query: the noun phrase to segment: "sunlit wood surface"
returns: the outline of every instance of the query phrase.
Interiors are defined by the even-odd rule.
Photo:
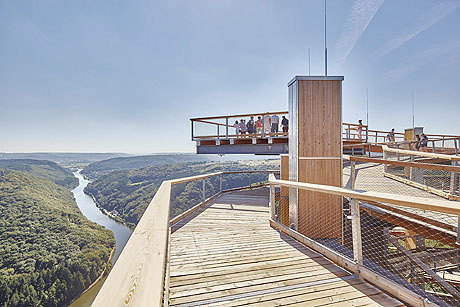
[[[170,291],[170,306],[318,306],[322,305],[335,306],[363,306],[368,305],[399,306],[403,304],[355,276],[345,271],[310,249],[305,247],[293,239],[269,227],[268,189],[263,189],[226,193],[192,215],[176,228],[171,238]]]

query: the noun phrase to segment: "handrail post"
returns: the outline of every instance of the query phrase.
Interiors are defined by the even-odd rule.
[[[355,190],[356,173],[356,161],[351,161],[351,168],[350,166],[351,170],[350,172],[351,180],[351,189]]]
[[[434,140],[432,141],[433,147],[432,152],[435,153],[436,153],[435,145],[435,141]]]
[[[275,187],[274,185],[270,185],[270,218],[273,220],[275,220]]]
[[[368,126],[366,126],[366,144],[368,141]]]
[[[220,139],[220,130],[219,132],[220,128],[219,130],[219,125],[216,125],[217,129],[217,139]]]
[[[455,151],[455,155],[457,156],[459,155],[459,151],[460,139],[455,139],[457,140],[454,140]],[[457,142],[459,143],[457,146]]]
[[[354,261],[360,265],[363,265],[362,247],[361,234],[360,216],[359,207],[359,203],[357,199],[353,198],[351,200],[352,228],[353,250]]]
[[[228,126],[228,117],[224,118],[226,119],[226,139],[230,138],[229,137]]]
[[[410,180],[414,181],[415,174],[414,172],[414,168],[412,167],[410,167],[410,177],[409,175]],[[414,162],[414,157],[412,154],[410,157],[410,162]]]
[[[193,142],[194,138],[194,122],[195,121],[191,120],[191,139]]]
[[[206,178],[203,178],[202,193],[202,197],[204,202],[206,199]]]
[[[261,137],[264,138],[265,136],[265,115],[262,115],[262,132]]]
[[[221,174],[220,177],[220,192],[222,192],[223,188],[223,174]]]

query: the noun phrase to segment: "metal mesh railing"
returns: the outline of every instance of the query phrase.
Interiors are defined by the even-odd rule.
[[[441,306],[460,306],[460,251],[456,243],[457,237],[458,216],[441,210],[429,210],[429,203],[439,201],[449,204],[460,204],[456,201],[410,184],[400,179],[405,178],[407,170],[400,166],[395,166],[378,163],[348,161],[343,170],[343,181],[346,188],[360,193],[352,197],[342,197],[312,190],[303,190],[285,186],[275,185],[275,221],[295,229],[300,233],[350,260],[361,263],[363,267]],[[390,193],[391,201],[374,201],[364,198],[360,199],[361,192],[377,192]],[[418,198],[420,207],[406,205],[412,197],[423,197],[424,201]],[[457,172],[442,173],[442,177],[449,177],[453,173],[457,176]],[[439,176],[437,185],[441,188],[443,179]],[[425,171],[424,165],[418,165],[417,170]],[[282,189],[287,189],[286,197],[282,197]]]

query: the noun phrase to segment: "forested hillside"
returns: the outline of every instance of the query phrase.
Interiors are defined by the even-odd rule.
[[[4,160],[0,159],[0,168],[10,169],[15,170],[23,171],[29,174],[47,179],[57,184],[65,187],[70,189],[75,188],[78,184],[78,179],[74,176],[70,170],[64,168],[53,162],[44,160],[20,159],[6,159]]]
[[[87,220],[80,212],[69,190],[46,179],[14,170],[0,169],[0,306],[63,306],[82,293],[105,269],[112,249],[115,243],[112,233],[101,226]]]
[[[135,226],[158,189],[162,181],[201,174],[223,171],[230,171],[279,169],[279,161],[233,162],[199,162],[177,163],[154,166],[133,170],[116,171],[103,176],[92,182],[86,187],[85,192],[93,196],[99,205],[110,212],[115,214],[130,227]],[[181,184],[172,188],[172,201],[171,216],[175,216],[188,209],[193,204],[197,204],[202,196],[202,183],[197,181],[187,184]],[[249,180],[254,183],[266,180],[268,174],[252,174],[228,175],[223,177],[223,189],[231,188],[249,184]],[[218,177],[206,181],[206,188],[210,196],[219,187]]]
[[[118,170],[138,169],[149,166],[159,165],[182,162],[198,162],[209,161],[206,156],[193,154],[159,154],[155,155],[127,157],[122,157],[109,159],[92,163],[83,169],[81,173],[93,179],[99,176]]]

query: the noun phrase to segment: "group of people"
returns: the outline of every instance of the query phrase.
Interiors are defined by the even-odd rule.
[[[258,116],[257,120],[254,120],[254,116],[251,116],[249,120],[241,119],[240,121],[236,120],[233,126],[234,126],[237,137],[247,135],[262,135],[262,131],[266,134],[275,133],[279,133],[279,127],[280,121],[279,117],[275,114],[272,115],[268,115]],[[282,132],[288,132],[288,119],[284,116],[282,116],[281,122]]]
[[[421,135],[417,134],[416,137],[416,142],[417,140],[415,147],[417,151],[421,149],[422,151],[424,150],[420,148],[422,148],[427,147],[428,141],[428,137],[423,133],[419,134]]]

